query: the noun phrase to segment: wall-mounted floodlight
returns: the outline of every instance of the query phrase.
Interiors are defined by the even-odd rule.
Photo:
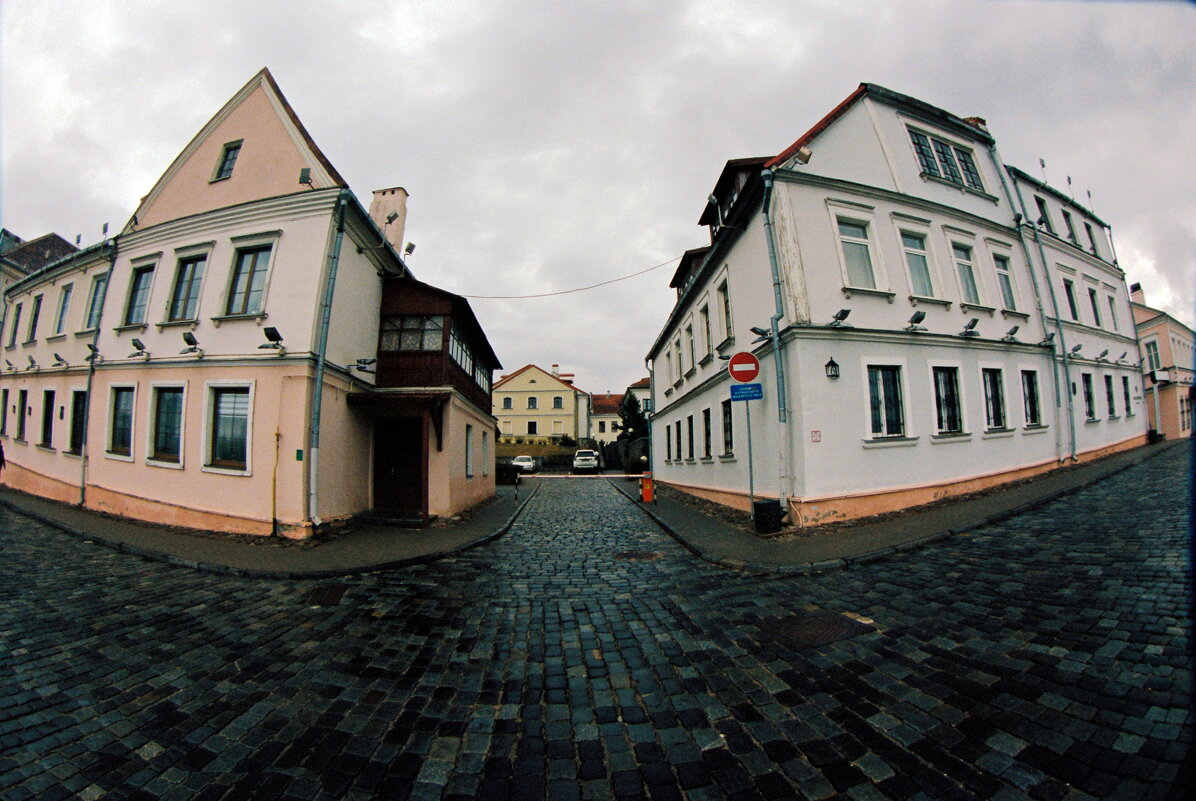
[[[1128,351],[1124,352],[1119,356],[1117,361],[1120,363],[1121,362],[1127,357],[1128,353]]]
[[[134,353],[130,354],[128,358],[144,357],[148,360],[150,355],[146,350],[144,343],[138,338],[132,339],[132,344],[135,349]]]
[[[31,355],[27,357],[30,365],[25,370],[38,370],[39,366],[33,357]]]
[[[408,241],[405,246],[402,254],[406,257],[410,257],[415,249],[416,246],[414,242]]]
[[[262,329],[267,342],[258,346],[259,349],[272,349],[278,351],[279,357],[285,353],[285,348],[282,344],[283,340],[282,336],[276,327],[269,326]]]
[[[182,337],[187,347],[180,351],[180,355],[191,353],[196,353],[198,358],[203,358],[204,352],[200,347],[197,339],[192,332],[183,332]]]
[[[100,353],[95,345],[91,343],[86,343],[86,346],[90,352],[88,356],[84,360],[93,363],[102,362],[104,357]]]
[[[376,359],[372,358],[360,358],[362,359],[357,359],[352,368],[360,372],[371,374],[376,373],[372,366],[376,363]]]
[[[1055,332],[1048,332],[1043,340],[1038,345],[1044,346],[1052,344],[1055,337]]]
[[[812,152],[808,147],[802,146],[796,152],[793,159],[799,164],[803,165],[807,164],[812,156]]]
[[[826,375],[828,379],[837,379],[840,375],[840,366],[836,363],[832,356],[824,366]]]
[[[842,309],[835,313],[831,322],[827,323],[829,327],[838,327],[843,326],[845,321],[851,312],[851,309]]]
[[[771,339],[771,330],[760,327],[751,327],[750,331],[758,337],[752,343],[767,341]]]
[[[906,326],[904,330],[908,332],[925,331],[927,329],[919,324],[926,318],[926,313],[920,310],[914,312],[914,313],[909,320],[909,325]]]
[[[6,359],[5,362],[7,366],[10,371],[15,371],[16,367],[15,366],[11,361]]]
[[[393,223],[399,216],[398,212],[393,210],[385,217],[385,224],[388,225]]]
[[[1104,360],[1107,355],[1108,355],[1109,351],[1108,349],[1105,349],[1095,358],[1099,361]]]
[[[961,331],[959,335],[965,337],[978,337],[980,333],[974,330],[979,321],[979,318],[971,318],[965,326],[963,331]]]
[[[1083,347],[1082,343],[1071,348],[1070,353],[1075,354],[1079,352]]]
[[[306,168],[301,168],[299,178],[299,184],[303,185],[312,186],[311,169],[304,167]]]
[[[58,352],[53,353],[55,361],[53,366],[58,367],[66,367],[70,365]]]
[[[1020,325],[1014,325],[1009,330],[1002,339],[1007,342],[1012,342],[1016,341],[1015,337],[1020,328]]]

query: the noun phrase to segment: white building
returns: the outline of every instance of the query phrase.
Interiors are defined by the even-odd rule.
[[[863,84],[779,156],[728,161],[698,222],[710,228],[711,245],[686,252],[673,279],[678,301],[651,350],[653,470],[659,480],[711,499],[746,509],[752,483],[757,497],[780,499],[792,514],[790,522],[806,525],[891,511],[1033,475],[1066,463],[1136,446],[1146,439],[1141,383],[1132,357],[1136,344],[1123,272],[1117,266],[1106,224],[1067,197],[1001,162],[994,139],[981,118],[963,118],[872,84]],[[724,357],[751,350],[761,361],[762,400],[732,402]],[[746,405],[750,403],[754,467],[749,478]]]

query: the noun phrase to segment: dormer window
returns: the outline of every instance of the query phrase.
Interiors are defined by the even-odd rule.
[[[970,151],[947,141],[910,129],[909,132],[923,175],[943,180],[981,192],[984,190],[983,182]]]
[[[215,174],[212,180],[213,182],[223,180],[231,177],[243,140],[240,140],[224,144]]]
[[[1040,215],[1036,225],[1053,235],[1055,232],[1045,201],[1041,197],[1035,196],[1036,205]]]

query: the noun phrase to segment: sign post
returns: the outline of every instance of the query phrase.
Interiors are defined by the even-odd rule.
[[[732,401],[745,401],[763,399],[762,385],[758,383],[751,383],[759,374],[759,361],[753,354],[746,352],[739,352],[730,357],[728,371],[732,379],[740,383],[730,387]],[[749,496],[753,510],[755,509],[753,451],[750,412],[750,404],[745,403],[745,407],[748,447],[749,485]]]

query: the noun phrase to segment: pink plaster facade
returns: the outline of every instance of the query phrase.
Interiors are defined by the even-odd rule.
[[[243,87],[192,140],[150,192],[120,235],[21,278],[6,291],[0,374],[0,433],[10,468],[0,478],[12,488],[105,513],[185,528],[298,537],[372,509],[377,500],[372,458],[378,421],[369,407],[349,402],[375,392],[375,374],[358,368],[378,356],[383,275],[408,275],[396,249],[377,247],[385,220],[373,221],[310,138],[265,70]],[[472,403],[455,399],[447,416],[447,448],[422,454],[432,516],[452,516],[494,495],[493,418]],[[240,145],[229,175],[216,178],[231,141]],[[476,440],[468,452],[476,468],[467,472],[466,426]],[[326,331],[321,313],[326,300],[331,304]],[[404,189],[385,190],[405,200]]]

